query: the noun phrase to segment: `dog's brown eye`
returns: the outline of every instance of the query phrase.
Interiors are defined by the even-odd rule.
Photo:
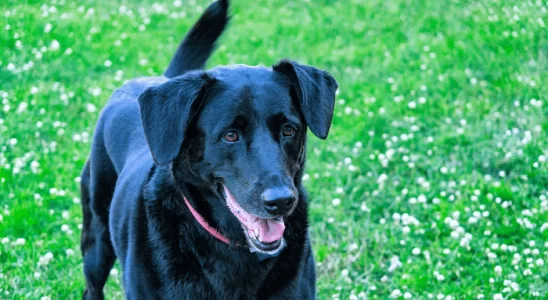
[[[288,125],[283,127],[283,135],[287,137],[292,136],[295,134],[296,130],[293,126],[290,126]]]
[[[239,137],[238,132],[235,130],[230,130],[224,134],[223,139],[226,141],[230,142],[234,142],[238,141]]]

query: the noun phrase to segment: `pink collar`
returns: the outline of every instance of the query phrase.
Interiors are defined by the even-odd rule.
[[[206,231],[219,240],[229,245],[230,245],[230,243],[229,239],[222,235],[221,233],[211,226],[208,223],[192,206],[189,202],[186,197],[183,196],[186,205],[196,220]]]

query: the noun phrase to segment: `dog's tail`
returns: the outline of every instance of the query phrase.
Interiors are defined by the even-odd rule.
[[[176,76],[181,75],[190,70],[203,69],[208,59],[215,48],[216,42],[224,30],[229,20],[228,12],[229,0],[218,0],[211,4],[206,10],[194,26],[190,30],[178,48],[176,52],[164,74],[168,78],[172,78]]]

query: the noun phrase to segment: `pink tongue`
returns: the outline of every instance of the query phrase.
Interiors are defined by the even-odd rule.
[[[247,212],[237,203],[232,195],[225,186],[224,188],[227,198],[227,205],[231,211],[245,227],[248,231],[249,235],[256,236],[255,232],[258,232],[258,239],[262,242],[271,243],[280,240],[283,236],[285,225],[282,219],[278,220],[270,219],[263,219],[255,216]]]
[[[285,229],[285,225],[283,220],[278,221],[270,219],[271,220],[266,220],[262,219],[255,223],[256,227],[251,226],[247,228],[251,231],[258,229],[259,235],[259,240],[263,242],[268,242],[266,243],[274,242],[281,239],[283,235]],[[249,233],[252,235],[254,234],[251,232]]]

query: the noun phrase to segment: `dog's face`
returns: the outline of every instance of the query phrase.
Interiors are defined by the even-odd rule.
[[[203,155],[197,159],[196,163],[190,165],[193,170],[203,178],[213,177],[226,200],[228,207],[241,222],[244,227],[244,232],[260,251],[275,250],[281,246],[284,229],[283,217],[289,215],[296,206],[298,193],[294,181],[303,161],[306,124],[292,100],[288,89],[284,82],[268,69],[244,68],[237,69],[221,69],[214,73],[217,82],[216,87],[209,92],[203,108],[196,117],[196,129],[203,133]]]
[[[297,178],[299,170],[303,167],[307,126],[319,137],[325,138],[330,127],[333,110],[336,82],[327,73],[291,62],[283,62],[273,68],[240,66],[215,69],[206,73],[189,74],[170,81],[176,83],[146,91],[140,98],[141,110],[145,132],[153,155],[158,164],[170,163],[177,157],[186,163],[178,163],[174,168],[189,168],[191,172],[210,186],[215,187],[226,207],[240,222],[249,245],[253,250],[265,253],[275,253],[283,247],[284,218],[292,213],[298,202]],[[158,121],[160,125],[150,124]]]

